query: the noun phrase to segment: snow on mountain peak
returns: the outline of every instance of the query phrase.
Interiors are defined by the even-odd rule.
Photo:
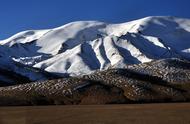
[[[148,62],[155,59],[172,58],[177,58],[190,59],[190,19],[185,19],[173,17],[166,17],[158,16],[156,17],[149,17],[129,22],[118,24],[111,24],[95,21],[83,21],[73,22],[57,28],[45,30],[24,31],[0,42],[0,60],[3,60],[0,65],[5,65],[5,60],[7,61],[9,69],[15,71],[20,74],[28,77],[32,80],[40,79],[34,76],[32,71],[29,76],[25,74],[26,69],[23,70],[22,66],[29,68],[33,68],[38,69],[61,76],[68,75],[74,76],[79,75],[88,74],[96,70],[102,70],[112,66],[117,67],[121,67],[127,64],[134,64]],[[22,68],[22,71],[18,70]]]

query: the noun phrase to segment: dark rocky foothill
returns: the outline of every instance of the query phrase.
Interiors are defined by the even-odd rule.
[[[0,105],[62,105],[85,104],[113,104],[136,103],[163,102],[181,102],[190,101],[190,62],[185,60],[175,59],[164,59],[162,60],[157,60],[147,63],[132,65],[127,65],[123,68],[119,69],[120,68],[109,69],[102,71],[97,71],[92,74],[78,77],[74,77],[57,79],[29,83],[4,87],[0,87]]]

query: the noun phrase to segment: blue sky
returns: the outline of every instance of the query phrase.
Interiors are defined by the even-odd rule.
[[[190,0],[0,0],[0,39],[4,39],[9,37],[14,34],[24,30],[37,29],[43,29],[57,27],[72,21],[85,20],[96,20],[108,22],[113,23],[117,23],[124,22],[140,18],[147,16],[161,15],[182,17],[186,18],[190,18]]]

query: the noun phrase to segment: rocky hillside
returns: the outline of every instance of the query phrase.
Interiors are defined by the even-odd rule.
[[[185,60],[175,59],[164,59],[146,63],[134,65],[127,65],[122,68],[112,68],[102,71],[97,71],[92,74],[74,77],[57,79],[18,85],[3,87],[0,88],[0,105],[46,105],[44,104],[53,105],[64,104],[68,105],[73,104],[102,104],[125,103],[133,103],[156,102],[179,102],[190,101],[190,62]]]

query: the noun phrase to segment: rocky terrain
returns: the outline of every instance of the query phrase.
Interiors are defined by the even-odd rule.
[[[81,104],[112,104],[116,103],[120,104],[125,103],[135,103],[158,102],[184,102],[190,100],[190,62],[185,60],[177,59],[164,59],[146,63],[134,65],[127,65],[122,68],[111,68],[107,70],[101,71],[97,71],[91,74],[82,76],[49,80],[17,85],[4,87],[0,87],[0,105],[57,105],[64,104],[62,105]]]

